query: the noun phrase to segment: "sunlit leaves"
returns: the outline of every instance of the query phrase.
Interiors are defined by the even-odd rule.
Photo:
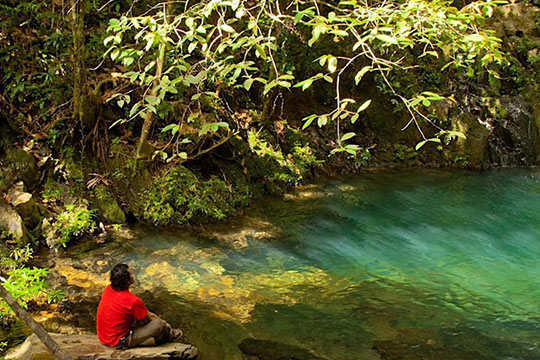
[[[420,142],[415,146],[415,150],[417,150],[417,151],[421,148],[426,144],[431,142],[432,143],[441,144],[443,141],[441,140],[442,138],[447,145],[451,141],[458,138],[462,139],[466,139],[466,136],[461,132],[457,131],[445,130],[441,130],[441,131],[437,133],[435,137],[426,139]]]
[[[377,39],[388,45],[398,45],[398,43],[397,39],[391,36],[384,34],[379,34],[374,37]]]
[[[206,134],[210,132],[213,133],[217,132],[220,128],[229,129],[229,124],[225,122],[216,122],[212,123],[206,123],[201,126],[199,132],[199,136],[205,135]]]
[[[129,18],[111,19],[104,43],[108,48],[106,55],[125,68],[122,78],[133,87],[138,87],[139,100],[131,104],[119,97],[116,103],[126,111],[126,118],[143,117],[147,110],[165,117],[163,107],[181,104],[188,108],[182,118],[193,126],[199,136],[221,135],[221,125],[204,120],[197,110],[210,101],[213,105],[226,90],[245,91],[272,101],[275,96],[296,89],[306,91],[316,86],[318,91],[329,91],[335,95],[335,104],[323,114],[313,114],[304,118],[303,129],[315,124],[319,127],[334,124],[339,135],[344,122],[355,125],[366,114],[372,100],[359,97],[364,88],[353,89],[355,84],[362,87],[369,72],[384,80],[395,70],[408,71],[413,68],[407,61],[411,54],[428,59],[445,59],[446,67],[468,70],[470,77],[475,75],[477,60],[495,77],[496,69],[492,64],[503,64],[505,60],[497,36],[478,24],[491,15],[498,1],[477,1],[461,10],[451,6],[448,1],[393,1],[375,2],[345,1],[330,3],[316,2],[297,2],[286,8],[274,2],[248,2],[244,0],[206,1],[187,3],[185,10],[171,15],[166,19],[161,13]],[[404,86],[388,80],[384,86],[412,115],[422,119],[435,101],[451,100],[451,95],[423,91],[400,93]],[[303,43],[312,48],[314,56],[308,51],[305,55],[312,63],[304,78],[296,78],[298,69],[282,48],[291,45],[283,40],[287,36],[299,37]],[[341,145],[350,138],[336,138],[340,151],[349,154],[359,150],[351,144]],[[170,128],[168,117],[164,122],[166,133],[180,138],[177,118]],[[166,57],[160,77],[157,70],[161,51]],[[156,85],[155,94],[148,91]],[[452,137],[444,133],[443,139]]]

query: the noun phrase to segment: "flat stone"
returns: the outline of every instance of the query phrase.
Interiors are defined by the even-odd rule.
[[[63,349],[71,356],[73,360],[107,360],[111,359],[120,360],[135,360],[154,359],[158,360],[167,359],[197,359],[198,352],[197,348],[189,344],[177,343],[169,343],[158,346],[143,346],[125,350],[121,350],[105,346],[100,343],[96,335],[74,335],[50,334],[59,345]],[[8,352],[5,359],[33,360],[55,360],[55,358],[46,348],[37,337],[36,335],[31,335],[24,343]]]

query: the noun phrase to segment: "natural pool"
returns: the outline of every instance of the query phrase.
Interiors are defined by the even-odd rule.
[[[188,231],[181,229],[158,230],[148,227],[136,227],[130,240],[115,241],[93,250],[75,249],[68,254],[73,262],[106,262],[105,270],[114,262],[125,261],[135,268],[140,282],[136,290],[148,302],[149,307],[185,330],[186,338],[200,348],[203,359],[243,359],[242,354],[258,355],[260,359],[467,359],[540,359],[540,173],[526,170],[506,170],[480,173],[437,171],[384,171],[338,180],[329,180],[301,188],[281,199],[263,199],[241,216],[229,222]]]

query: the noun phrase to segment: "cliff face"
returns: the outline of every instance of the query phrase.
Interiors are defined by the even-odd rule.
[[[508,52],[510,64],[500,70],[500,77],[457,78],[445,72],[431,74],[430,78],[436,81],[435,89],[441,89],[454,95],[459,105],[447,106],[437,109],[437,116],[452,130],[461,131],[466,135],[466,139],[458,139],[442,150],[435,150],[436,146],[426,149],[425,153],[419,152],[418,156],[419,162],[443,166],[457,166],[479,168],[538,165],[540,158],[540,141],[539,134],[540,114],[540,34],[540,9],[527,2],[504,5],[499,9],[489,25],[503,41],[503,49]],[[402,133],[397,143],[410,141],[410,136]]]

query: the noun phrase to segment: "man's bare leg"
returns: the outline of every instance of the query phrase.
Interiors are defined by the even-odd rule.
[[[137,321],[128,340],[128,347],[134,347],[139,345],[153,337],[156,344],[161,344],[178,339],[183,333],[178,329],[173,329],[171,325],[157,316],[156,314],[149,312],[147,318],[151,320],[141,324]]]
[[[130,348],[135,347],[143,343],[150,338],[154,338],[156,345],[164,342],[170,338],[170,328],[166,322],[158,318],[152,318],[147,324],[134,328],[128,340],[128,347]]]

